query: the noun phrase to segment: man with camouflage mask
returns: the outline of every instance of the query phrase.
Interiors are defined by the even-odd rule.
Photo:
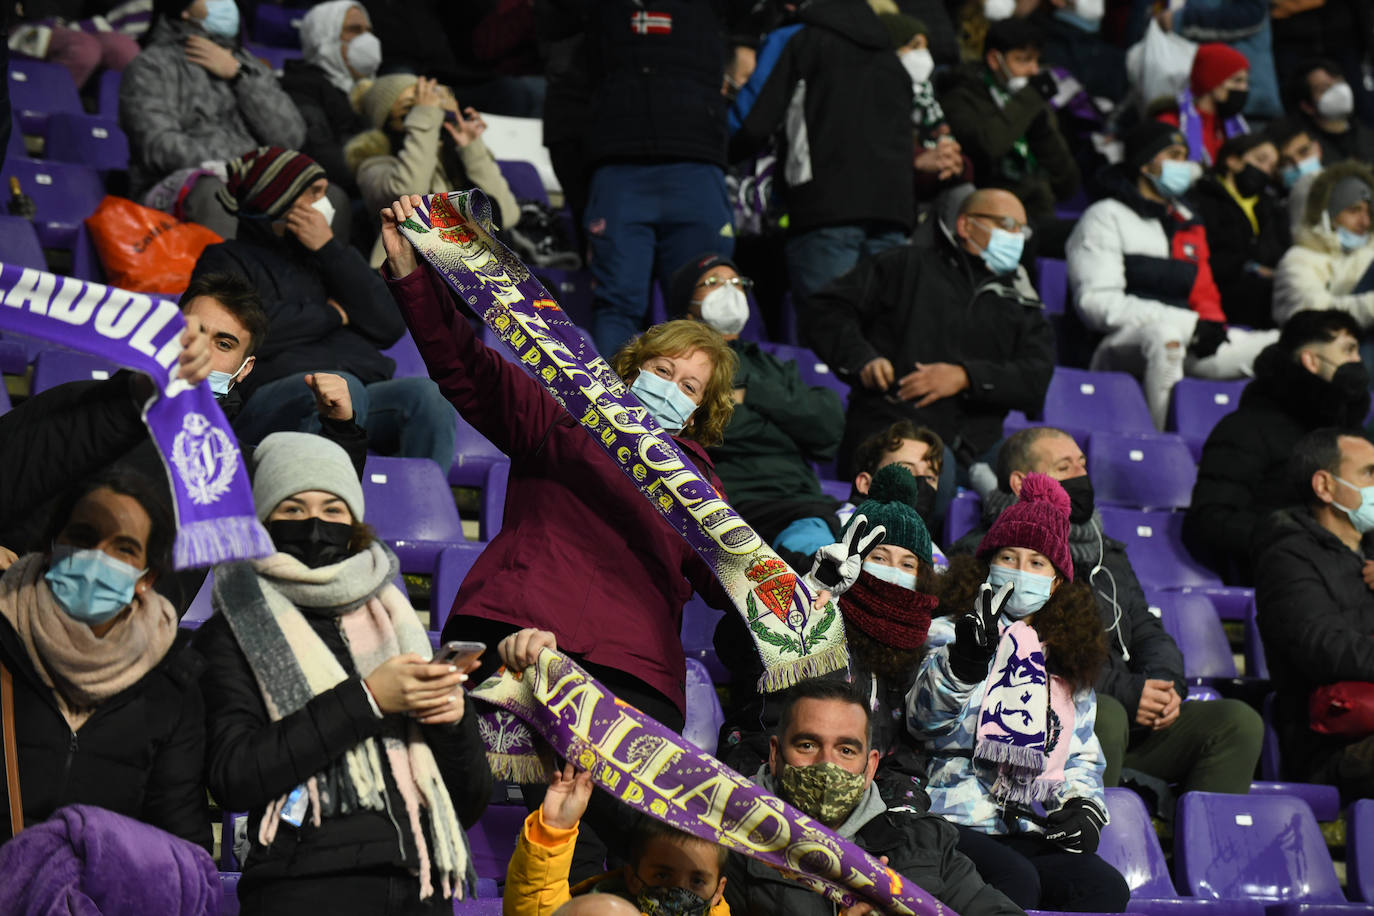
[[[769,759],[754,778],[756,782],[889,865],[964,916],[1018,916],[1023,912],[1001,893],[983,882],[969,859],[955,850],[958,832],[945,820],[907,808],[888,809],[873,782],[880,755],[872,746],[868,707],[850,684],[833,680],[808,680],[792,688],[770,745]],[[786,913],[790,916],[828,916],[834,912],[831,902],[757,860],[732,852],[726,871],[726,900],[733,915],[758,916]],[[846,916],[859,916],[872,911],[862,904],[845,911]]]

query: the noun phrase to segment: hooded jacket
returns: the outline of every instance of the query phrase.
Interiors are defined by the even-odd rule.
[[[864,0],[819,0],[802,6],[796,23],[772,32],[759,50],[756,70],[740,93],[729,114],[731,161],[739,161],[759,152],[781,127],[786,138],[780,155],[790,227],[798,233],[828,225],[879,223],[910,229],[914,223],[913,196],[912,85],[893,48],[887,31]]]
[[[1157,323],[1173,328],[1184,341],[1190,340],[1198,319],[1225,321],[1220,296],[1212,276],[1208,238],[1202,222],[1184,200],[1168,204],[1146,199],[1138,190],[1135,179],[1119,166],[1104,171],[1102,182],[1109,196],[1091,205],[1080,218],[1066,244],[1069,282],[1081,317],[1092,330],[1104,334],[1132,326]]]
[[[1271,345],[1255,360],[1255,379],[1244,388],[1238,408],[1219,421],[1208,437],[1201,454],[1196,483],[1181,531],[1185,545],[1195,557],[1222,572],[1233,571],[1241,584],[1252,582],[1250,540],[1257,527],[1269,514],[1287,504],[1285,489],[1286,470],[1293,447],[1304,434],[1325,426],[1361,427],[1370,405],[1369,391],[1345,393],[1305,368],[1277,345]]]
[[[1255,267],[1274,268],[1291,243],[1287,213],[1282,203],[1267,189],[1259,193],[1254,210],[1259,232],[1253,228],[1244,209],[1218,177],[1210,176],[1197,184],[1192,197],[1205,228],[1209,247],[1209,263],[1220,294],[1222,307],[1228,322],[1256,329],[1272,327],[1273,278],[1259,275]]]
[[[1374,188],[1374,171],[1362,163],[1346,162],[1326,168],[1313,180],[1308,193],[1302,227],[1296,232],[1295,243],[1278,262],[1274,282],[1274,321],[1281,326],[1296,312],[1306,309],[1339,309],[1349,312],[1366,331],[1374,326],[1374,289],[1354,292],[1374,264],[1374,232],[1370,233],[1363,245],[1349,252],[1344,251],[1326,213],[1333,186],[1344,177],[1360,177]]]
[[[1021,283],[1021,274],[999,278],[988,270],[980,258],[963,251],[943,224],[932,247],[902,246],[868,259],[812,296],[802,311],[802,331],[807,343],[851,388],[839,471],[842,478],[854,476],[848,464],[859,441],[901,418],[929,427],[943,438],[961,462],[969,462],[1001,439],[1003,418],[1013,408],[1034,416],[1040,412],[1055,362],[1054,334],[1033,291]],[[960,364],[970,377],[969,389],[923,408],[889,399],[888,393],[869,390],[858,381],[863,367],[878,356],[888,358],[901,378],[915,362]]]
[[[980,187],[1001,187],[1013,192],[1022,202],[1032,222],[1054,218],[1054,203],[1074,195],[1082,182],[1079,169],[1049,102],[1030,86],[1009,95],[999,86],[996,95],[988,83],[989,71],[982,61],[963,65],[937,81],[938,98],[954,134],[972,163]],[[1017,146],[1024,141],[1025,155],[1017,155]]]
[[[1254,543],[1257,619],[1277,700],[1273,721],[1280,739],[1283,778],[1304,781],[1327,781],[1322,769],[1331,756],[1353,739],[1314,733],[1308,726],[1308,698],[1314,687],[1345,680],[1374,681],[1374,595],[1361,578],[1365,556],[1354,551],[1319,524],[1307,508],[1292,508],[1273,513],[1256,531]]]
[[[888,856],[888,867],[913,882],[962,916],[1022,916],[1022,911],[1001,893],[983,881],[970,860],[956,849],[959,832],[943,818],[898,809],[889,811],[875,784],[870,785],[854,810],[834,831],[875,857]],[[732,852],[726,870],[726,900],[735,916],[832,916],[840,911],[831,901],[790,879],[777,870],[752,857]],[[765,766],[754,777],[754,782],[777,795],[778,785]]]
[[[203,67],[186,59],[184,45],[190,35],[209,37],[196,23],[161,17],[154,23],[145,49],[125,69],[120,86],[119,122],[129,135],[131,193],[139,199],[155,183],[179,169],[198,167],[204,162],[229,160],[264,144],[299,150],[306,139],[306,124],[296,107],[280,86],[271,70],[233,41],[210,39],[232,52],[240,67],[239,75],[228,81],[215,77]]]

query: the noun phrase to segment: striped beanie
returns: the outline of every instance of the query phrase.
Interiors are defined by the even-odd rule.
[[[217,194],[218,198],[231,213],[238,212],[245,216],[263,216],[273,219],[281,218],[303,191],[320,178],[326,177],[325,170],[306,154],[280,147],[273,146],[258,148],[227,163],[228,177],[224,188]]]

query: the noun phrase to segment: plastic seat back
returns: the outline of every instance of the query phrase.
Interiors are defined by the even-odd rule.
[[[369,456],[363,482],[368,522],[395,551],[405,572],[430,573],[440,551],[445,547],[466,543],[457,509],[444,474],[434,462],[425,458],[400,458]]]
[[[1110,821],[1102,832],[1097,854],[1120,872],[1129,886],[1132,898],[1166,899],[1177,897],[1168,869],[1164,854],[1148,813],[1141,798],[1130,789],[1108,788],[1105,792]]]
[[[45,138],[50,115],[61,112],[81,113],[83,109],[76,87],[68,70],[59,64],[32,59],[11,56],[8,63],[7,85],[12,106],[23,134]]]
[[[0,172],[0,185],[8,191],[9,178],[17,178],[22,191],[34,201],[36,213],[34,224],[43,247],[73,249],[84,232],[83,221],[93,213],[105,196],[103,181],[96,169],[77,164],[22,158],[6,159]]]
[[[1237,676],[1234,660],[1225,632],[1212,604],[1202,593],[1174,593],[1171,600],[1162,600],[1160,604],[1164,629],[1173,637],[1183,655],[1185,676],[1189,678],[1214,678],[1229,679]]]
[[[530,200],[549,205],[547,193],[536,166],[529,162],[517,160],[498,160],[497,164],[513,195],[519,200]]]
[[[301,49],[300,25],[308,9],[279,6],[263,3],[257,6],[254,16],[252,35],[254,43],[282,48]]]
[[[1057,366],[1046,394],[1043,413],[1047,425],[1057,426],[1064,424],[1091,429],[1095,433],[1102,430],[1124,432],[1151,433],[1156,431],[1139,383],[1130,375],[1118,372],[1095,372]]]
[[[1142,510],[1103,506],[1100,510],[1104,533],[1125,543],[1129,559],[1142,586],[1158,588],[1221,585],[1216,575],[1192,559],[1181,542],[1182,513]]]
[[[1374,799],[1359,799],[1347,811],[1347,836],[1346,857],[1347,879],[1351,894],[1356,900],[1369,904],[1374,904]]]
[[[63,383],[74,381],[105,380],[111,377],[120,368],[114,363],[92,356],[67,350],[51,349],[39,353],[35,360],[32,390],[35,395]]]
[[[440,632],[452,610],[458,592],[464,579],[481,554],[486,544],[478,542],[469,542],[464,544],[447,547],[441,551],[435,561],[430,596],[430,631]]]
[[[1200,457],[1202,446],[1219,420],[1236,409],[1248,380],[1220,381],[1185,377],[1174,386],[1169,411],[1168,427],[1184,438],[1196,456]]]
[[[0,263],[33,268],[46,271],[48,267],[34,224],[22,217],[0,214]]]
[[[1093,436],[1088,456],[1088,470],[1099,502],[1105,505],[1121,505],[1145,508],[1183,508],[1189,505],[1197,474],[1195,462],[1186,444],[1180,437],[1170,434],[1130,434],[1102,431]]]
[[[130,155],[128,138],[115,119],[76,113],[61,113],[50,116],[45,152],[46,158],[61,162],[82,164],[103,172],[126,171],[129,165]]]
[[[979,525],[982,515],[982,504],[978,493],[972,490],[960,489],[950,503],[945,515],[944,541],[945,545],[952,545],[960,538]]]
[[[686,663],[686,702],[685,723],[682,736],[710,755],[716,752],[718,738],[724,717],[720,701],[709,673],[703,663],[693,658],[687,658]]]
[[[1068,291],[1067,264],[1063,259],[1038,258],[1037,263],[1039,274],[1039,293],[1047,314],[1061,314],[1065,311]]]

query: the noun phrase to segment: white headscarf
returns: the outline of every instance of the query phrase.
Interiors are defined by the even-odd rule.
[[[371,26],[366,9],[357,0],[330,0],[312,7],[301,21],[300,31],[305,60],[323,71],[331,84],[345,93],[351,92],[356,81],[343,58],[340,38],[345,18],[349,9],[355,7],[361,10]]]

